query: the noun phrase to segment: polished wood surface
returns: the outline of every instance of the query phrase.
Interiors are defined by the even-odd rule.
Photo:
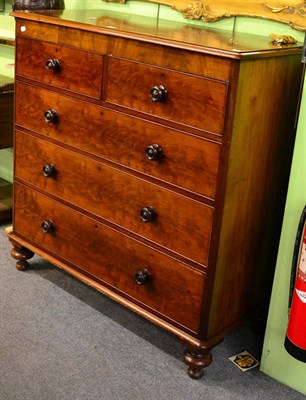
[[[15,140],[15,152],[16,156],[15,171],[16,178],[27,182],[51,194],[117,225],[132,231],[165,247],[204,265],[207,263],[213,214],[213,209],[205,205],[159,187],[100,163],[81,156],[76,157],[74,153],[16,131]],[[146,206],[153,206],[157,213],[157,218],[150,222],[143,222],[140,217],[140,211]],[[54,163],[56,170],[54,177],[45,177],[42,171],[44,165]],[[197,216],[196,221],[193,216]]]
[[[46,40],[50,39],[54,40],[64,34],[67,28],[75,28],[82,32],[95,32],[104,34],[113,38],[123,37],[127,39],[131,38],[151,43],[166,45],[178,48],[188,48],[209,54],[216,54],[231,58],[252,57],[259,57],[258,51],[276,53],[282,52],[282,48],[276,46],[271,42],[270,38],[254,34],[234,33],[221,29],[203,27],[177,22],[130,14],[125,14],[100,9],[70,10],[58,11],[54,10],[47,12],[41,11],[13,12],[11,15],[17,18],[23,18],[19,22],[27,27],[25,32],[20,32],[20,26],[16,26],[17,32]],[[48,31],[37,29],[28,31],[28,21],[48,23]],[[286,47],[286,51],[294,51],[303,44],[299,44]],[[82,39],[77,41],[82,47]]]
[[[223,34],[210,33],[205,40],[198,28],[189,32],[184,42],[181,38],[186,28],[167,25],[168,35],[135,27],[135,22],[122,19],[122,30],[106,25],[105,16],[89,23],[80,23],[76,12],[75,19],[52,13],[13,13],[16,17],[17,48],[15,162],[15,210],[13,230],[9,234],[19,269],[26,269],[34,251],[129,308],[181,338],[187,349],[184,358],[192,378],[198,379],[211,361],[210,349],[247,316],[254,317],[271,287],[295,132],[294,124],[302,73],[300,47],[292,45],[278,49],[251,35],[240,38],[249,44],[235,49],[221,45]],[[52,69],[57,69],[56,59],[63,68],[63,75],[42,68],[28,60],[25,43],[29,44],[29,54],[34,57],[33,49],[43,49]],[[87,54],[94,65],[96,84],[83,85],[81,77],[71,72],[84,70],[86,82],[89,78],[89,69],[85,65],[76,66],[77,54]],[[121,267],[125,257],[133,267]],[[174,276],[168,293],[166,281]],[[117,21],[113,14],[108,23]]]
[[[23,76],[49,84],[80,93],[99,99],[101,95],[103,57],[100,55],[77,50],[66,47],[59,47],[51,44],[24,38],[17,38],[18,51],[16,55],[17,59],[16,66],[16,74]],[[46,68],[46,64],[48,60],[59,60],[60,66],[58,71]]]
[[[146,65],[113,58],[109,58],[108,67],[106,95],[106,102],[112,103],[153,115],[167,120],[171,120],[184,125],[188,125],[222,135],[223,131],[226,101],[227,97],[227,83],[192,76]],[[164,100],[158,101],[153,101],[150,97],[150,91],[152,88],[160,85],[166,89],[167,93]],[[194,113],[195,108],[201,116],[201,119],[197,118],[197,114]]]
[[[297,109],[297,94],[299,89],[301,74],[300,65],[294,56],[286,58],[286,68],[282,67],[283,59],[278,57],[259,61],[247,61],[242,64],[240,72],[241,85],[238,90],[237,103],[234,119],[234,139],[230,148],[228,171],[224,202],[223,217],[226,222],[222,224],[217,263],[209,329],[211,333],[223,326],[229,325],[244,310],[252,309],[253,317],[264,315],[267,311],[278,245],[294,138],[294,125]],[[227,311],[221,316],[219,312],[221,307]],[[229,287],[234,293],[228,295]],[[251,286],[245,283],[251,281]],[[277,95],[271,96],[276,91]]]
[[[19,234],[34,244],[41,246],[64,261],[69,263],[119,292],[161,315],[194,332],[198,332],[201,309],[201,300],[204,287],[205,275],[178,262],[121,234],[89,218],[20,185],[15,185],[15,212],[19,215],[23,215],[14,220],[14,225]],[[135,278],[136,272],[144,268],[149,269],[152,278],[146,283],[142,285],[136,283]],[[41,225],[44,220],[52,220],[54,224],[54,232],[45,234],[42,230]]]
[[[70,146],[75,150],[83,151],[140,172],[169,184],[212,199],[215,199],[221,147],[219,143],[195,137],[172,129],[121,113],[80,101],[75,99],[19,82],[16,83],[16,121],[18,125]],[[148,146],[153,144],[159,144],[162,150],[162,157],[157,160],[148,160],[145,151]],[[46,110],[55,110],[59,116],[58,121],[54,123],[46,123],[44,116]]]

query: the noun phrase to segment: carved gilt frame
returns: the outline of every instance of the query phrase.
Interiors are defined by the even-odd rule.
[[[182,13],[185,18],[189,19],[202,20],[206,22],[214,22],[224,18],[239,16],[243,16],[263,18],[288,24],[295,29],[306,31],[306,1],[288,0],[281,1],[277,0],[225,0],[221,1],[211,0],[147,0],[151,2],[167,5]],[[127,0],[105,0],[122,3],[126,3]]]

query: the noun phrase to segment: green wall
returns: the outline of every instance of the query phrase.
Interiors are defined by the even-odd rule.
[[[286,209],[274,283],[269,316],[261,365],[261,370],[272,377],[306,394],[306,365],[295,360],[286,353],[283,346],[287,323],[287,313],[288,291],[292,251],[296,229],[301,211],[306,201],[306,163],[305,159],[306,151],[306,86],[304,86],[302,106],[298,126],[298,132],[292,169]],[[235,26],[235,32],[255,33],[266,37],[271,33],[292,35],[301,42],[304,38],[304,34],[294,30],[287,25],[254,18],[231,18],[211,24],[200,21],[192,21],[184,19],[180,13],[166,6],[137,1],[130,1],[126,4],[112,3],[107,3],[101,0],[65,0],[66,8],[73,9],[92,8],[108,9],[113,11],[156,17],[198,25],[230,30]],[[6,0],[6,13],[0,13],[0,36],[14,37],[14,19],[8,15],[11,7],[11,0]],[[0,176],[12,180],[12,149],[0,151]],[[1,46],[0,61],[1,74],[13,75],[13,71],[6,66],[13,62],[13,49]]]
[[[295,237],[301,213],[306,203],[306,81],[305,81],[297,134],[288,192],[282,232],[271,300],[261,364],[261,370],[275,379],[280,381],[306,394],[306,364],[296,360],[288,354],[284,348],[284,342],[288,319],[288,298],[292,257]]]

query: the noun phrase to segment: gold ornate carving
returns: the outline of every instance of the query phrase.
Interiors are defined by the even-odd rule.
[[[214,22],[224,18],[236,16],[245,16],[262,18],[277,21],[291,25],[293,28],[306,31],[306,1],[287,0],[283,1],[275,0],[226,0],[228,1],[211,0],[147,0],[151,2],[167,5],[182,13],[185,18],[198,20],[202,20],[208,22]],[[104,0],[124,3],[128,0]]]
[[[231,13],[226,12],[222,14],[218,13],[214,13],[208,5],[204,3],[200,0],[195,0],[189,4],[188,5],[185,9],[181,9],[177,7],[174,4],[173,8],[181,12],[182,12],[183,16],[188,19],[202,20],[206,22],[215,22],[220,20],[224,18],[228,18],[236,15]]]
[[[212,13],[208,5],[199,0],[196,0],[191,3],[184,9],[181,9],[177,8],[174,4],[173,8],[178,10],[182,12],[183,16],[188,19],[195,19],[197,20],[201,19],[207,22],[214,22],[226,17],[226,15],[219,15]]]
[[[306,18],[306,2],[304,2],[300,4],[295,6],[285,5],[278,7],[271,6],[268,4],[266,4],[264,5],[274,13],[286,12],[289,14],[293,14],[299,15]]]
[[[297,40],[291,36],[285,35],[279,35],[272,33],[269,36],[274,44],[296,44],[297,42]]]

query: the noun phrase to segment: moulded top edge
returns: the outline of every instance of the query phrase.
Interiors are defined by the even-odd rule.
[[[276,45],[272,43],[271,38],[252,34],[238,33],[221,29],[202,27],[193,24],[170,21],[130,14],[125,14],[104,10],[49,10],[47,11],[15,11],[10,14],[14,17],[51,24],[69,28],[74,28],[95,33],[100,33],[116,37],[122,37],[164,45],[236,59],[247,58],[270,57],[276,54],[281,55],[291,53],[302,53],[302,43],[283,45]]]

